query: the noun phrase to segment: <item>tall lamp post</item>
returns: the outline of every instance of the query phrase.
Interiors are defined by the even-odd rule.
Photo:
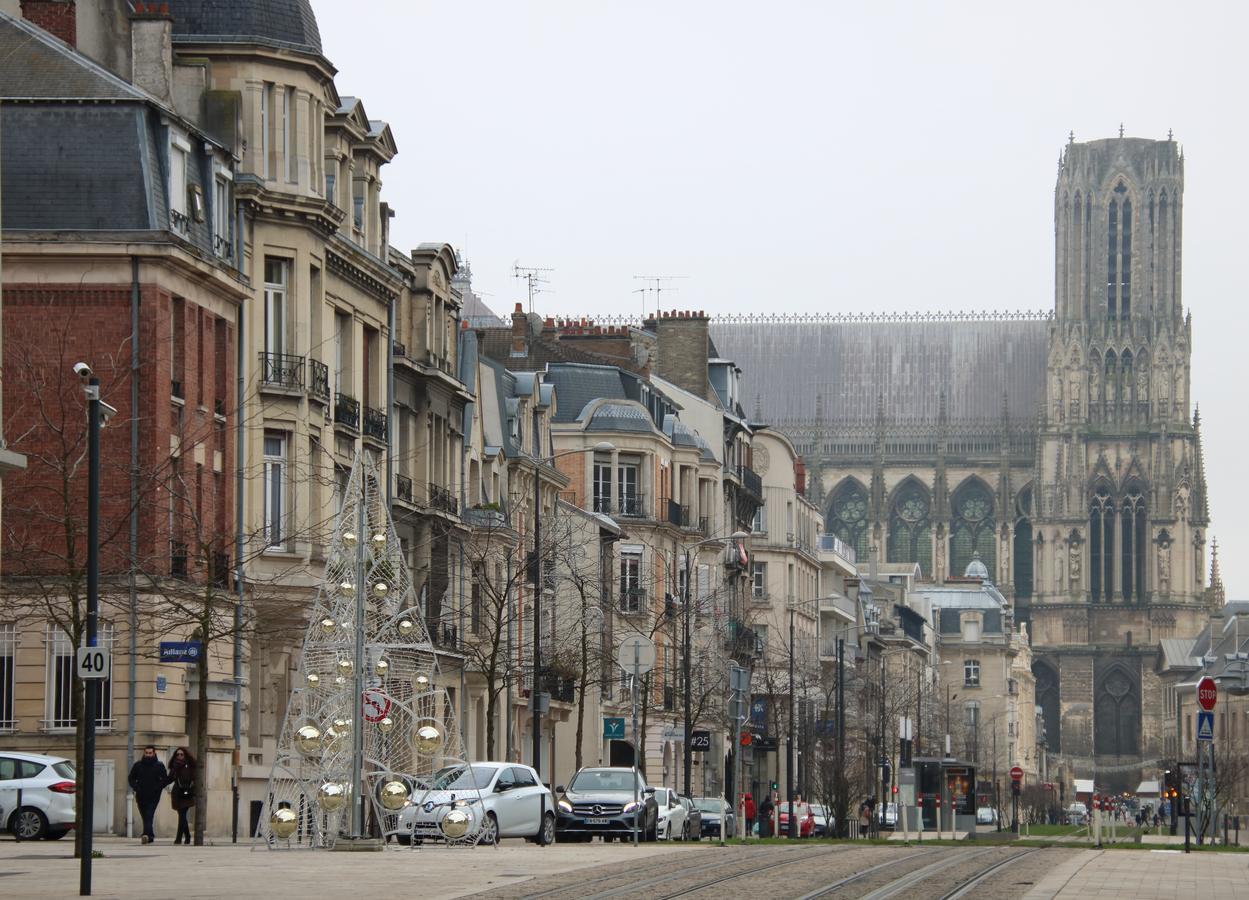
[[[693,724],[692,717],[691,660],[691,552],[702,546],[714,544],[723,544],[726,540],[737,543],[748,539],[749,535],[739,529],[727,538],[709,538],[686,546],[684,563],[685,577],[682,601],[683,635],[683,653],[682,674],[684,686],[683,691],[683,784],[685,797],[692,796],[691,791],[692,750],[691,745]]]
[[[530,576],[533,584],[533,632],[532,639],[533,671],[530,695],[532,715],[532,765],[541,780],[541,751],[542,743],[541,720],[541,708],[538,704],[540,681],[542,573],[543,565],[541,542],[541,503],[540,496],[542,463],[552,463],[559,458],[580,453],[595,452],[612,453],[616,446],[605,441],[588,448],[579,448],[553,454],[547,458],[534,457],[533,520],[534,546]]]

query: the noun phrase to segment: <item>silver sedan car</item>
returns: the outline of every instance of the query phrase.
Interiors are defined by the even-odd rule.
[[[540,781],[535,771],[528,766],[501,762],[479,762],[448,767],[435,774],[428,790],[417,790],[398,816],[398,841],[405,843],[447,839],[442,827],[444,818],[455,808],[468,815],[468,831],[463,837],[480,843],[495,844],[500,838],[521,837],[543,844],[553,843],[555,838],[555,804],[552,794]]]

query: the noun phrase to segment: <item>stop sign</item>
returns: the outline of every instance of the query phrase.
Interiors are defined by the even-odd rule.
[[[1021,767],[1015,766],[1011,768],[1009,773],[1012,780],[1017,781],[1021,781],[1023,777],[1024,773]]]
[[[1217,685],[1214,679],[1209,676],[1203,676],[1199,681],[1197,687],[1197,697],[1198,703],[1203,710],[1210,711],[1215,707],[1217,700]]]

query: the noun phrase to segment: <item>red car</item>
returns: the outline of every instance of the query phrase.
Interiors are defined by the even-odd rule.
[[[809,804],[801,803],[798,810],[802,816],[799,820],[799,837],[804,838],[810,837],[814,834],[815,824],[815,819]],[[789,836],[789,811],[791,804],[787,803],[781,806],[779,813],[779,836]]]

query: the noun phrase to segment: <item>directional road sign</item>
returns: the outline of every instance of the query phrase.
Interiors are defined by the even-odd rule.
[[[1197,699],[1201,709],[1208,712],[1214,709],[1217,701],[1217,684],[1213,678],[1209,676],[1203,676],[1199,681],[1197,685]]]
[[[614,739],[623,740],[625,736],[625,721],[624,717],[603,717],[603,737],[606,739]]]
[[[639,634],[625,636],[620,645],[617,655],[617,662],[621,669],[629,673],[644,674],[650,671],[654,666],[656,659],[656,653],[655,644],[648,638]]]
[[[1214,735],[1213,711],[1197,711],[1197,720],[1196,737],[1198,741],[1213,741]]]

